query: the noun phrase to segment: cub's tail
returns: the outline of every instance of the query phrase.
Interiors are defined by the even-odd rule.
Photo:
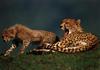
[[[58,36],[56,36],[56,38],[55,43],[59,41],[60,40]]]

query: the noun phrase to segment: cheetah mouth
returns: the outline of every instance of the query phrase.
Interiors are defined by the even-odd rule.
[[[69,32],[69,29],[65,29],[65,32]]]

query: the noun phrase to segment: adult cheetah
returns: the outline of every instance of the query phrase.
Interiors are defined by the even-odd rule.
[[[48,45],[50,44],[46,44],[45,43],[44,48],[54,50],[52,51],[57,51],[67,53],[74,53],[78,52],[85,51],[94,47],[94,45],[96,45],[99,41],[97,37],[91,33],[85,32],[81,26],[80,24],[80,20],[72,19],[73,18],[69,18],[62,20],[62,21],[60,25],[60,28],[65,31],[63,38],[61,40],[54,44]]]

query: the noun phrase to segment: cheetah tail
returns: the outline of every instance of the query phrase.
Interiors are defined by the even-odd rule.
[[[58,36],[56,36],[56,38],[55,43],[59,41],[60,40]]]

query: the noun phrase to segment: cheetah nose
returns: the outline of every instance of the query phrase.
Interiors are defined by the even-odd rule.
[[[4,39],[3,42],[6,42]]]

